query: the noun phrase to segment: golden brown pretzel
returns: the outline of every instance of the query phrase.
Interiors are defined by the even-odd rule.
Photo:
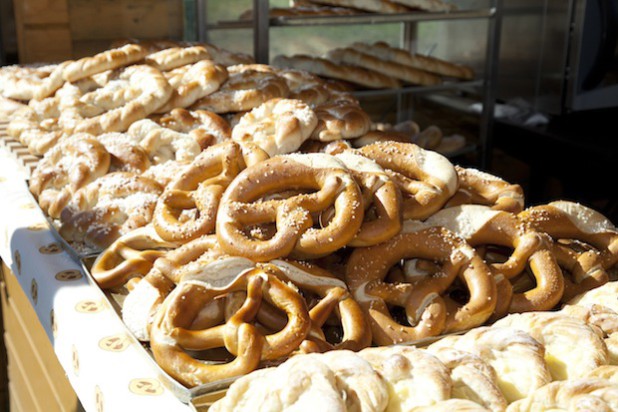
[[[130,232],[120,237],[98,256],[92,267],[91,272],[94,278],[102,289],[108,289],[123,286],[131,277],[144,276],[150,271],[155,260],[164,255],[167,250],[175,248],[176,244],[161,239],[154,230],[152,226],[148,225]]]
[[[518,213],[522,211],[524,206],[524,195],[521,186],[511,184],[495,176],[474,169],[455,166],[459,181],[459,188],[455,194],[447,203],[444,207],[451,207],[466,204],[479,204],[489,206],[496,210],[502,210],[514,213]]]
[[[165,371],[185,385],[193,386],[250,372],[257,367],[261,359],[273,359],[288,355],[305,339],[310,327],[310,318],[304,301],[296,291],[276,277],[258,268],[251,268],[253,264],[247,260],[247,271],[234,270],[225,272],[221,266],[216,273],[212,271],[186,274],[183,280],[165,300],[158,311],[151,329],[151,346],[156,360]],[[202,308],[215,299],[239,291],[247,291],[247,298],[239,310],[225,324],[204,330],[193,330],[189,329]],[[284,329],[271,335],[263,336],[252,323],[263,300],[287,312],[288,322]],[[224,346],[231,352],[236,352],[236,359],[227,364],[209,365],[192,358],[184,350],[197,350],[201,351]]]
[[[326,255],[346,245],[358,232],[363,220],[363,209],[360,189],[342,163],[331,156],[323,154],[297,154],[275,157],[246,169],[233,181],[224,194],[219,207],[216,232],[221,246],[228,254],[247,257],[257,261],[266,261],[292,254],[296,257],[314,258]],[[252,237],[244,231],[252,226],[276,222],[277,230],[272,238],[262,240]],[[334,215],[327,226],[322,228],[311,228],[319,222],[311,214],[321,212],[334,204]],[[283,199],[275,199],[256,202],[261,198],[290,190],[302,193]],[[304,190],[312,193],[302,194]]]
[[[327,102],[331,96],[330,90],[326,86],[325,82],[317,76],[306,71],[296,70],[282,69],[277,71],[277,74],[284,78],[290,90],[289,98],[301,100],[312,108]]]
[[[548,310],[554,307],[561,299],[564,289],[564,282],[562,273],[551,250],[551,241],[546,235],[532,230],[526,230],[522,222],[513,214],[506,212],[494,210],[486,206],[474,205],[465,205],[445,209],[425,221],[425,225],[445,227],[462,237],[471,245],[475,247],[483,245],[497,245],[515,249],[506,262],[502,263],[492,263],[490,267],[498,277],[502,276],[507,279],[512,279],[521,273],[529,265],[536,279],[536,287],[521,293],[514,294],[508,308],[508,312],[523,312],[537,310]],[[503,297],[494,318],[504,316]],[[499,279],[501,289],[508,289],[509,285]]]
[[[110,164],[110,156],[102,144],[88,136],[83,134],[74,136],[65,140],[47,153],[39,163],[33,172],[30,181],[30,191],[36,196],[41,207],[50,217],[59,218],[62,210],[69,201],[74,193],[91,182],[108,172]]]
[[[66,240],[76,242],[84,242],[88,245],[95,248],[105,248],[122,235],[151,222],[156,202],[162,192],[162,188],[157,182],[132,173],[124,172],[114,172],[106,175],[90,183],[75,193],[70,201],[62,211],[60,217],[62,223],[59,232]]]
[[[123,172],[129,172],[141,174],[148,169],[151,165],[148,155],[144,149],[132,138],[129,135],[121,133],[107,133],[102,135],[97,136],[95,139],[102,143],[110,155],[110,166],[109,171],[114,172],[118,171]]]
[[[588,243],[598,249],[601,254],[601,263],[605,269],[609,269],[618,263],[618,229],[604,216],[598,212],[579,204],[567,201],[557,201],[546,205],[529,208],[520,214],[520,218],[534,229],[549,234],[554,240],[567,239],[579,240]]]
[[[356,299],[369,317],[375,344],[386,345],[415,340],[431,336],[436,336],[446,331],[464,330],[482,324],[492,313],[496,305],[496,286],[492,274],[475,251],[460,238],[443,228],[410,227],[387,242],[372,247],[355,249],[350,257],[346,271],[346,281]],[[413,284],[409,283],[390,284],[383,281],[391,268],[403,259],[411,258],[430,259],[442,265],[442,270],[434,275],[422,279]],[[446,296],[442,296],[457,277],[462,278],[470,292],[470,301],[455,310],[447,310]],[[404,308],[410,326],[402,325],[392,318],[388,305]]]
[[[594,249],[580,250],[579,245],[554,242],[552,250],[555,257],[562,270],[564,277],[565,287],[562,301],[566,302],[570,300],[574,297],[587,291],[598,287],[608,282],[609,277],[601,262],[600,253]]]
[[[317,126],[310,137],[315,140],[328,141],[357,138],[364,135],[370,130],[371,124],[371,120],[368,114],[361,108],[359,104],[345,100],[329,101],[316,107],[315,110],[318,120]]]
[[[250,110],[273,98],[288,97],[289,89],[285,80],[276,74],[270,66],[255,64],[228,66],[229,78],[218,91],[198,100],[191,108],[208,110],[218,113],[236,112]]]
[[[214,232],[217,212],[222,194],[236,176],[246,167],[267,159],[268,155],[257,148],[245,148],[232,141],[227,141],[211,147],[202,153],[179,175],[168,184],[165,191],[157,203],[153,220],[154,226],[161,237],[167,240],[184,243],[202,235]]]
[[[144,341],[149,340],[149,329],[157,309],[163,300],[176,286],[186,272],[195,272],[198,268],[203,268],[225,255],[218,246],[215,235],[200,237],[175,249],[165,253],[145,267],[146,273],[142,280],[131,288],[123,303],[122,314],[126,325],[137,338]],[[219,300],[205,307],[194,324],[201,328],[205,328],[218,325],[223,321],[223,301]]]
[[[335,155],[350,171],[359,185],[363,194],[363,201],[365,212],[365,220],[358,233],[348,246],[356,247],[371,246],[388,240],[400,232],[402,223],[401,193],[395,184],[378,164],[348,149],[342,153]]]
[[[439,211],[457,189],[457,176],[453,165],[444,157],[437,153],[424,150],[415,145],[395,142],[381,142],[362,147],[358,150],[360,154],[373,160],[381,166],[400,188],[403,196],[403,219],[424,219]]]

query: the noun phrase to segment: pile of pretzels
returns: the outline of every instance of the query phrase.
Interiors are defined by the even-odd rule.
[[[579,204],[563,201],[525,209],[522,188],[480,171],[454,166],[444,155],[422,148],[397,132],[376,130],[369,117],[344,87],[304,72],[251,64],[226,65],[235,56],[205,45],[131,44],[89,58],[62,64],[62,84],[48,97],[31,98],[27,108],[13,119],[8,127],[30,146],[45,153],[30,179],[30,188],[44,211],[59,222],[59,233],[74,245],[84,244],[100,252],[91,273],[102,288],[124,296],[121,316],[138,339],[149,342],[153,355],[166,372],[188,387],[238,376],[298,354],[344,349],[357,351],[371,345],[390,345],[467,330],[516,312],[548,310],[582,292],[605,284],[616,269],[618,258],[618,230],[604,216]]]

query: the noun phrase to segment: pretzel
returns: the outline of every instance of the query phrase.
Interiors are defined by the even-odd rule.
[[[319,299],[315,305],[310,308],[311,328],[306,340],[300,347],[301,351],[310,352],[344,349],[359,351],[371,344],[371,332],[364,314],[361,308],[348,291],[344,282],[336,278],[328,272],[314,265],[298,261],[272,260],[270,265],[261,266],[266,270],[272,270],[272,264],[276,267],[275,272],[280,279],[292,283],[302,291],[304,295],[313,294]],[[323,329],[332,313],[336,315],[338,319],[337,324],[342,324],[343,334],[340,342],[328,342]]]
[[[139,227],[144,226],[151,221],[156,202],[162,191],[161,186],[154,181],[131,173],[123,172],[116,172],[108,174],[85,186],[73,194],[72,199],[62,211],[60,218],[62,222],[59,232],[67,241],[82,242],[97,248],[104,248],[108,246],[121,235]]]
[[[107,132],[119,132],[126,131],[132,123],[143,118],[152,113],[169,99],[173,90],[161,72],[151,66],[143,65],[135,65],[122,70],[119,74],[117,80],[111,81],[102,88],[86,94],[80,98],[81,102],[96,107],[106,109],[104,113],[83,119],[75,128],[75,132],[85,132],[97,135]],[[79,115],[88,116],[89,112],[81,111]],[[119,88],[123,89],[121,93],[115,93]]]
[[[189,111],[179,108],[159,118],[157,122],[150,119],[145,119],[135,122],[129,127],[128,134],[134,137],[147,152],[152,162],[158,164],[171,160],[182,161],[191,161],[206,148],[229,138],[231,132],[228,124],[220,117],[213,113],[201,110],[195,111]]]
[[[509,403],[525,397],[537,389],[549,383],[552,379],[544,358],[544,346],[522,330],[505,327],[478,327],[460,336],[447,336],[430,345],[427,349],[432,353],[442,348],[452,348],[474,354],[487,362],[496,372],[497,384],[505,398]]]
[[[337,140],[330,142],[322,142],[318,140],[310,140],[312,139],[306,141],[299,149],[299,153],[325,153],[331,155],[335,155],[343,152],[352,148],[351,144],[346,140]]]
[[[459,182],[459,188],[452,198],[446,203],[445,208],[467,204],[478,204],[490,206],[496,210],[502,210],[517,214],[523,210],[524,204],[524,195],[521,186],[517,185],[513,185],[495,176],[474,169],[455,166]]]
[[[257,261],[266,261],[290,255],[301,258],[314,258],[326,255],[348,244],[360,228],[363,218],[362,198],[359,188],[343,165],[331,156],[322,154],[277,156],[244,170],[231,184],[222,197],[218,213],[216,232],[222,248],[229,254],[247,257]],[[264,223],[276,223],[277,231],[272,238],[263,240],[250,237],[242,231],[250,226]],[[320,229],[311,227],[318,222],[310,214],[319,212],[334,204],[334,216],[328,225]],[[292,196],[286,199],[269,200],[259,203],[255,202],[264,196],[289,190],[316,192]]]
[[[349,242],[349,246],[358,247],[371,246],[388,240],[400,232],[401,228],[401,196],[399,190],[395,184],[378,164],[349,150],[335,155],[337,159],[343,162],[357,182],[362,190],[365,221],[353,240]]]
[[[317,115],[306,104],[299,100],[277,99],[270,100],[255,108],[243,116],[232,131],[232,139],[242,144],[247,143],[255,144],[271,156],[290,153],[297,151],[304,141],[308,139],[318,123]]]
[[[166,74],[167,79],[174,90],[169,100],[162,106],[155,111],[158,113],[164,113],[179,107],[184,108],[190,106],[200,99],[209,95],[217,91],[228,78],[228,72],[224,67],[216,64],[209,60],[203,60],[189,66],[179,67]]]
[[[419,69],[394,62],[380,59],[352,48],[342,48],[329,51],[327,55],[329,59],[338,64],[345,64],[360,67],[378,72],[403,81],[407,83],[430,86],[442,83],[440,77]]]
[[[121,47],[103,52],[91,57],[85,57],[69,64],[65,69],[63,73],[64,81],[72,82],[109,70],[115,69],[135,63],[143,59],[147,54],[147,50],[139,45],[132,44],[128,44]]]
[[[0,71],[0,95],[10,99],[21,100],[25,101],[32,100],[41,100],[54,94],[64,83],[62,76],[65,67],[71,63],[71,60],[60,64],[38,67],[34,68],[14,66],[3,67]]]
[[[381,73],[353,66],[338,65],[327,59],[305,55],[298,55],[288,56],[278,55],[273,61],[274,66],[282,68],[290,68],[307,71],[323,77],[351,82],[366,87],[378,89],[391,88],[400,88],[401,84],[398,80]]]
[[[382,345],[412,341],[452,331],[464,330],[481,324],[489,318],[496,305],[496,284],[490,271],[473,249],[462,240],[444,228],[432,228],[416,230],[404,228],[403,232],[388,241],[372,247],[355,249],[349,259],[346,271],[346,281],[356,299],[369,317],[375,343]],[[388,284],[384,280],[390,268],[399,263],[403,259],[411,258],[430,259],[442,265],[442,269],[433,276],[422,279],[415,283]],[[459,275],[469,288],[470,301],[459,307],[443,295]],[[402,325],[392,318],[387,305],[393,305],[404,308],[410,326]]]
[[[580,378],[600,366],[608,364],[608,355],[606,346],[596,330],[582,320],[567,316],[562,313],[548,312],[531,312],[520,314],[512,314],[495,323],[495,327],[507,327],[523,331],[529,334],[545,347],[545,359],[553,380],[562,380]]]
[[[573,245],[566,245],[558,242],[554,242],[552,251],[563,272],[565,286],[562,301],[566,302],[578,295],[603,285],[609,281],[609,275],[602,266],[599,252],[595,250],[576,250]]]
[[[71,138],[65,140],[48,152],[38,163],[32,174],[29,187],[31,192],[37,197],[40,206],[51,218],[59,218],[62,210],[76,191],[108,172],[110,164],[110,156],[101,143],[83,135],[76,135]]]
[[[568,304],[563,307],[559,313],[582,320],[588,325],[596,327],[600,329],[603,335],[602,337],[606,338],[618,331],[618,313],[607,307],[599,304],[579,305],[580,304],[574,305]],[[610,363],[611,363],[612,359],[610,357]]]
[[[403,198],[403,219],[424,219],[439,211],[457,189],[457,176],[453,165],[443,156],[434,152],[426,151],[415,145],[393,142],[371,144],[361,148],[358,153],[374,161],[384,168],[389,177],[396,183],[402,192]]]
[[[97,257],[91,269],[91,274],[102,289],[110,289],[119,287],[126,284],[131,277],[144,276],[148,273],[156,259],[164,255],[167,250],[175,248],[176,244],[161,239],[151,225],[136,229],[122,236],[115,241]]]
[[[210,59],[210,56],[207,50],[201,46],[193,46],[189,47],[174,47],[165,49],[148,55],[144,60],[145,63],[151,65],[161,71],[168,71],[183,66],[196,63],[199,61]]]
[[[245,148],[234,142],[228,141],[211,147],[197,156],[195,160],[170,182],[158,202],[154,213],[153,224],[159,235],[166,240],[183,243],[205,234],[213,233],[215,228],[215,221],[219,202],[224,191],[238,174],[248,166],[269,158],[266,154],[258,149]]]
[[[536,230],[549,234],[554,240],[565,239],[574,239],[588,243],[598,249],[601,254],[600,258],[603,268],[609,269],[618,263],[618,229],[603,215],[591,209],[576,203],[565,201],[556,201],[547,205],[530,208],[520,214],[521,219]]]
[[[361,136],[367,133],[371,125],[371,121],[367,113],[357,104],[343,100],[339,100],[320,105],[314,110],[318,119],[318,124],[311,136],[312,139],[323,141],[331,141],[343,139],[353,139]]]
[[[290,90],[289,98],[302,101],[312,108],[325,103],[331,98],[331,93],[325,82],[317,76],[308,72],[299,70],[282,69],[276,73],[284,78]]]
[[[231,66],[227,69],[230,75],[227,81],[218,91],[198,100],[191,109],[204,109],[219,113],[236,112],[250,110],[273,98],[284,98],[288,96],[289,89],[285,80],[276,74],[274,70],[266,65],[251,64]]]
[[[186,167],[192,162],[188,161],[184,161],[168,160],[168,161],[154,165],[153,165],[142,174],[142,176],[153,180],[160,184],[162,187],[166,187],[176,176],[183,172]]]
[[[161,303],[182,279],[184,274],[188,272],[194,272],[224,256],[218,245],[214,235],[200,237],[177,248],[163,254],[157,259],[151,262],[148,267],[144,266],[145,272],[143,278],[133,286],[124,301],[122,311],[123,320],[127,326],[138,339],[145,341],[149,340],[149,331],[151,323]],[[201,328],[206,328],[218,325],[223,321],[223,300],[219,300],[207,306],[194,323]]]
[[[377,42],[371,45],[362,43],[354,43],[350,46],[357,50],[374,56],[381,59],[394,62],[428,72],[450,77],[471,80],[474,78],[474,73],[470,67],[452,63],[431,56],[416,54],[412,54],[407,50],[396,48],[391,46],[384,42]]]
[[[95,137],[100,142],[101,142],[110,155],[110,172],[130,172],[140,174],[147,170],[151,164],[148,155],[144,149],[135,142],[133,138],[126,134],[116,133],[108,133]]]
[[[261,359],[275,359],[286,355],[296,349],[309,332],[310,318],[304,301],[298,293],[275,276],[253,266],[252,262],[246,260],[248,271],[237,272],[237,266],[231,271],[227,271],[221,262],[216,272],[202,269],[195,274],[185,274],[183,280],[165,300],[158,312],[151,328],[151,346],[155,359],[166,372],[187,386],[193,386],[250,372],[257,367]],[[218,297],[240,291],[246,291],[247,298],[242,306],[224,325],[202,330],[189,329],[202,308]],[[288,324],[280,331],[264,337],[251,323],[263,300],[284,311],[288,318]],[[227,364],[209,365],[191,358],[183,350],[205,350],[224,346],[236,349],[236,359]],[[232,261],[237,260],[242,258],[231,258]]]
[[[474,247],[482,245],[499,245],[515,249],[506,262],[489,264],[499,283],[500,289],[509,290],[509,284],[501,278],[512,279],[522,273],[528,264],[536,279],[536,287],[522,293],[514,293],[508,308],[504,300],[505,296],[498,299],[500,303],[493,318],[503,317],[506,312],[523,312],[537,310],[549,310],[558,304],[564,291],[564,280],[560,269],[551,251],[551,243],[547,236],[532,230],[527,230],[517,217],[507,212],[493,210],[485,206],[471,205],[464,205],[447,209],[435,214],[426,221],[424,225],[444,227],[459,235]]]

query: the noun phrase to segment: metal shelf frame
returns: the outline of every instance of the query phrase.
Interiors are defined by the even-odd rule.
[[[490,0],[488,8],[441,13],[427,13],[421,12],[394,14],[377,14],[365,13],[356,15],[320,16],[269,17],[270,0],[253,0],[253,21],[222,21],[209,26],[206,20],[207,0],[196,0],[196,34],[199,41],[208,41],[208,30],[253,28],[255,62],[268,64],[270,49],[270,27],[293,27],[330,25],[375,24],[400,23],[403,27],[401,42],[405,49],[415,52],[417,23],[431,21],[453,21],[477,19],[484,19],[488,21],[487,27],[484,75],[483,79],[469,82],[449,82],[436,86],[422,87],[414,86],[397,89],[371,90],[355,92],[356,96],[371,96],[393,94],[397,96],[398,120],[409,118],[411,106],[409,100],[411,94],[427,93],[448,90],[462,90],[481,87],[482,91],[482,111],[479,118],[480,126],[479,143],[475,145],[480,169],[488,169],[490,165],[493,142],[492,136],[496,93],[497,74],[503,13],[503,0]]]

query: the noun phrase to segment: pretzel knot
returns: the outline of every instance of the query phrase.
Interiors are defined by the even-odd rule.
[[[562,273],[551,251],[551,241],[546,235],[526,228],[516,215],[506,212],[493,210],[486,206],[472,205],[465,205],[446,209],[426,220],[425,225],[444,227],[463,237],[473,247],[488,245],[500,246],[513,249],[505,262],[490,263],[490,267],[497,277],[501,293],[494,317],[503,317],[507,312],[523,312],[537,310],[548,310],[554,307],[561,299],[564,289],[564,282]],[[529,265],[537,283],[528,291],[513,294],[510,305],[506,304],[511,287],[504,279],[511,280],[524,272]]]
[[[519,214],[520,218],[528,225],[536,230],[545,232],[555,240],[567,239],[583,241],[595,247],[600,253],[601,263],[604,269],[609,269],[618,263],[618,229],[603,215],[591,209],[576,203],[565,201],[556,201],[547,205],[530,208]]]
[[[388,240],[400,232],[401,228],[401,195],[399,189],[378,164],[349,150],[334,156],[339,160],[343,162],[360,186],[363,195],[364,213],[365,220],[356,236],[348,245],[355,247],[371,246]]]
[[[518,185],[509,183],[495,176],[474,169],[455,166],[459,182],[459,188],[455,194],[448,202],[445,208],[467,204],[477,204],[490,206],[493,209],[507,211],[513,213],[518,213],[522,211],[524,206],[524,198],[523,189]]]
[[[253,262],[240,258],[230,258],[232,270],[225,271],[225,261],[219,261],[216,271],[203,269],[193,274],[187,274],[176,288],[164,301],[153,323],[151,333],[151,345],[155,358],[165,371],[187,386],[194,386],[208,382],[245,374],[257,368],[261,359],[275,359],[287,355],[297,348],[307,335],[311,322],[304,299],[292,288],[272,274],[254,266]],[[236,292],[245,292],[247,297],[239,309],[223,325],[201,330],[192,328],[192,324],[206,305],[218,298]],[[286,313],[288,321],[283,329],[270,335],[264,335],[252,324],[263,301]],[[206,364],[189,356],[185,351],[203,351],[223,347],[236,355],[235,359],[225,364]],[[245,271],[238,271],[239,265],[233,263],[238,260],[245,261]]]
[[[435,152],[424,150],[413,144],[394,142],[381,142],[361,147],[358,152],[362,155],[377,162],[399,187],[403,197],[403,219],[425,219],[441,209],[446,202],[455,193],[458,184],[457,175],[453,166],[446,158]]]
[[[176,244],[165,241],[158,236],[151,225],[148,225],[125,234],[118,239],[97,257],[92,267],[91,272],[94,278],[102,289],[109,289],[122,286],[132,277],[145,276],[151,269],[155,260],[164,255],[167,250],[175,248]]]
[[[268,155],[258,148],[244,147],[232,141],[227,141],[211,147],[202,153],[176,178],[168,184],[165,191],[157,202],[153,219],[154,226],[160,236],[166,240],[184,243],[205,234],[214,233],[217,212],[222,194],[236,176],[249,165],[252,165],[268,158]]]
[[[223,195],[217,218],[217,236],[222,248],[231,255],[248,257],[256,261],[266,261],[292,254],[300,258],[315,258],[326,255],[348,244],[358,231],[362,223],[364,213],[360,189],[343,164],[331,156],[322,154],[280,156],[267,160],[245,170],[234,180]],[[251,229],[260,225],[276,223],[276,233],[268,239],[261,239],[251,233]],[[334,216],[324,228],[312,227],[319,222],[319,213],[334,205]],[[272,199],[273,195],[289,192],[301,193],[282,199]]]
[[[575,242],[566,244],[554,242],[552,251],[563,273],[565,286],[562,302],[567,302],[578,295],[601,286],[609,281],[609,275],[602,265],[600,253],[594,249],[588,248],[583,248]]]
[[[404,227],[404,231],[387,242],[372,247],[355,249],[350,257],[346,271],[346,280],[354,296],[369,317],[375,343],[382,345],[411,341],[451,331],[463,330],[482,324],[492,313],[496,305],[496,286],[492,274],[477,253],[460,238],[444,228],[424,228],[420,224],[415,227]],[[406,282],[390,283],[384,282],[389,270],[403,259],[414,258],[429,259],[441,266],[437,273],[418,280],[413,283]],[[444,293],[458,277],[465,283],[469,292],[469,301],[460,306]],[[404,308],[408,325],[401,324],[391,316],[390,307]]]

